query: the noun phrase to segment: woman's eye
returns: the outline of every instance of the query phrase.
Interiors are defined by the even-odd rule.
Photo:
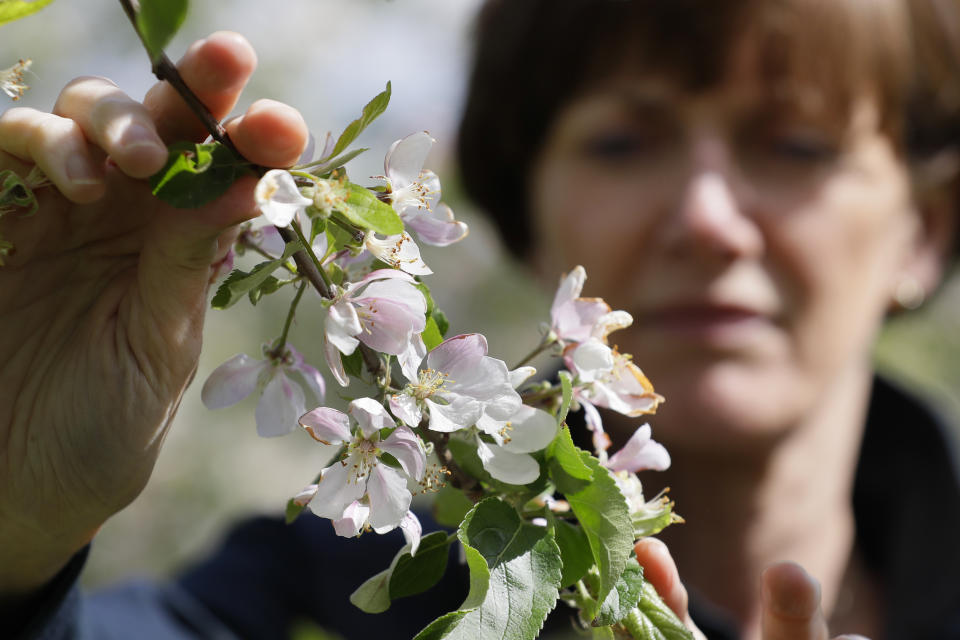
[[[801,164],[823,164],[833,161],[838,153],[837,147],[831,142],[816,137],[785,135],[771,137],[764,145],[768,153],[776,159]]]
[[[583,146],[583,152],[589,157],[604,161],[614,161],[636,159],[650,152],[655,146],[655,142],[651,137],[636,133],[609,133],[595,136],[586,140]]]

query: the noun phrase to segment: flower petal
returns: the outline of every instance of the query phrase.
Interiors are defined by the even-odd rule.
[[[332,521],[336,535],[343,537],[353,537],[357,536],[366,523],[370,512],[370,507],[361,503],[358,501],[354,501],[347,506],[343,513],[343,517]]]
[[[363,328],[354,305],[344,299],[330,306],[328,310],[325,327],[326,339],[346,355],[351,355],[360,342],[354,337],[362,332]]]
[[[339,349],[328,340],[325,335],[324,342],[324,351],[325,359],[330,370],[335,379],[341,386],[345,387],[349,385],[349,380],[344,370]]]
[[[457,242],[465,238],[469,234],[469,229],[466,223],[455,220],[452,209],[444,203],[438,203],[432,210],[410,207],[406,208],[401,215],[406,227],[415,232],[420,240],[429,245],[443,247]]]
[[[316,440],[324,444],[335,444],[349,442],[351,438],[350,421],[348,415],[336,409],[325,407],[319,407],[299,417],[299,424]]]
[[[368,438],[380,429],[396,427],[396,423],[384,407],[378,402],[372,398],[362,397],[351,401],[348,410],[351,417],[357,422],[364,437]]]
[[[529,366],[522,366],[509,372],[509,382],[514,389],[518,388],[531,377],[536,374],[536,368]]]
[[[298,419],[305,411],[305,400],[303,390],[289,379],[282,370],[277,369],[265,387],[256,408],[255,415],[258,434],[263,437],[273,437],[285,435],[295,430],[298,423]]]
[[[475,399],[467,396],[457,395],[448,396],[449,404],[442,405],[430,399],[424,400],[429,410],[429,429],[438,432],[453,432],[473,425],[483,414],[483,404]]]
[[[591,338],[575,347],[572,354],[572,362],[581,380],[588,382],[595,380],[612,370],[614,365],[614,357],[612,349],[597,338]]]
[[[213,410],[231,406],[250,395],[256,390],[261,374],[270,368],[271,364],[269,360],[256,360],[245,354],[237,354],[215,369],[206,380],[201,391],[201,399],[207,408]]]
[[[411,557],[415,555],[419,546],[422,534],[422,526],[415,514],[409,510],[399,524],[400,528],[407,544],[411,547],[410,551]]]
[[[378,259],[396,268],[413,275],[427,275],[433,273],[422,259],[419,248],[411,236],[405,232],[380,239],[372,232],[368,232],[364,243],[366,248]]]
[[[255,200],[262,214],[271,224],[281,227],[285,227],[289,225],[296,214],[312,204],[312,200],[303,196],[299,191],[292,175],[284,170],[275,169],[268,172],[260,179],[255,188],[254,195]]]
[[[422,480],[425,467],[426,456],[418,436],[408,426],[398,426],[387,438],[379,444],[379,448],[394,456],[408,475],[418,481]]]
[[[542,410],[524,405],[513,415],[509,422],[511,429],[508,433],[510,438],[503,446],[504,450],[514,453],[529,453],[543,449],[552,442],[558,431],[559,427],[556,419],[548,413]]]
[[[430,150],[435,141],[426,131],[414,133],[394,142],[389,149],[385,157],[384,165],[385,173],[394,190],[405,188],[418,179]]]
[[[378,464],[373,467],[368,478],[366,489],[370,505],[369,523],[379,533],[394,528],[400,524],[408,510],[413,496],[407,488],[406,478],[394,469],[383,464]]]
[[[317,492],[310,504],[310,508],[316,515],[333,520],[342,519],[347,506],[363,497],[366,483],[353,478],[351,473],[353,456],[349,456],[344,462],[336,462],[323,471]]]
[[[414,334],[409,341],[405,349],[401,353],[397,355],[397,359],[403,374],[407,380],[416,380],[418,375],[418,369],[420,365],[427,353],[426,346],[420,334]]]
[[[512,453],[497,445],[488,444],[477,438],[478,446],[478,454],[485,470],[496,479],[509,484],[520,485],[528,484],[537,480],[540,474],[540,467],[534,458],[526,454]]]
[[[318,489],[319,484],[310,484],[297,493],[292,499],[294,504],[301,507],[305,507],[314,497]]]
[[[391,395],[389,401],[390,409],[394,416],[395,416],[407,425],[413,427],[417,427],[422,419],[422,413],[418,405],[416,398],[408,394],[402,393]]]
[[[653,470],[662,471],[668,469],[671,462],[669,454],[665,448],[651,438],[651,428],[649,424],[645,424],[636,430],[624,447],[610,458],[606,464],[608,468],[614,471],[624,471],[635,472],[643,470]]]

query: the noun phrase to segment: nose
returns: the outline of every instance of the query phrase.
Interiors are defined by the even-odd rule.
[[[755,221],[748,215],[743,198],[739,197],[729,171],[715,162],[700,163],[690,172],[680,190],[679,201],[665,231],[665,239],[672,250],[680,254],[692,254],[700,257],[709,256],[722,261],[731,261],[739,258],[757,255],[763,249],[763,236]]]

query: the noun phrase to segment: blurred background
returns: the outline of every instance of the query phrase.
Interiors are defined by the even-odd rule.
[[[428,280],[438,304],[447,312],[454,333],[479,331],[488,336],[492,354],[509,360],[536,345],[538,323],[548,318],[549,296],[503,252],[489,224],[458,195],[452,149],[464,89],[471,20],[479,0],[285,0],[270,7],[252,0],[193,0],[186,24],[167,51],[175,60],[194,39],[220,29],[243,32],[259,53],[259,68],[236,111],[265,96],[299,107],[318,140],[329,130],[336,136],[390,79],[394,94],[388,111],[357,142],[372,149],[347,165],[353,181],[372,185],[366,177],[383,173],[382,158],[391,142],[417,130],[427,130],[438,140],[427,166],[441,175],[445,199],[471,228],[469,239],[447,250],[424,247],[424,258],[437,273]],[[108,522],[97,538],[83,579],[91,588],[132,574],[167,575],[216,544],[229,524],[253,512],[281,513],[286,500],[314,477],[324,460],[312,441],[301,431],[280,439],[259,439],[253,420],[254,398],[223,411],[209,412],[200,403],[199,388],[212,369],[239,351],[259,356],[260,344],[280,334],[288,297],[283,292],[264,301],[255,312],[245,301],[226,312],[210,311],[198,374],[182,405],[149,486],[136,502]],[[0,27],[0,69],[28,56],[34,60],[22,105],[49,111],[61,87],[75,75],[107,75],[134,97],[141,98],[152,82],[148,61],[118,4],[109,0],[59,0],[32,17]],[[920,310],[890,321],[875,356],[882,370],[939,401],[948,410],[960,416],[960,278],[954,276],[939,295]],[[292,330],[291,342],[322,370],[320,316],[308,307]],[[327,394],[334,403],[339,387],[330,381]]]

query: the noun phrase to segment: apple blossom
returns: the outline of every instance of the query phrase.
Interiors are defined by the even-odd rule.
[[[393,143],[385,158],[385,172],[392,204],[408,228],[416,232],[423,242],[436,246],[446,246],[463,239],[468,233],[467,224],[455,220],[452,209],[439,201],[441,192],[439,178],[431,171],[423,169],[423,165],[435,140],[426,132],[417,132]]]
[[[303,211],[314,202],[301,194],[292,175],[288,171],[277,169],[268,171],[258,182],[254,192],[255,201],[265,219],[275,226],[284,227],[288,226],[297,214]]]
[[[402,525],[405,536],[419,538],[419,522],[408,513],[412,495],[407,486],[407,479],[422,480],[426,466],[425,450],[418,437],[409,427],[397,424],[383,406],[371,398],[360,398],[351,402],[347,413],[325,407],[315,409],[300,418],[300,423],[315,440],[327,445],[340,444],[346,448],[342,458],[323,470],[316,492],[309,503],[312,513],[333,520],[337,534],[346,537],[355,535],[368,525],[380,534]],[[401,465],[399,470],[383,462],[380,456],[387,452]],[[393,429],[387,439],[381,439],[382,429]]]
[[[430,275],[432,271],[421,258],[420,251],[418,247],[411,236],[405,232],[395,235],[378,238],[376,234],[371,231],[366,234],[364,241],[364,246],[374,257],[395,268],[413,275]]]
[[[408,425],[417,426],[422,421],[424,408],[429,411],[429,429],[440,432],[452,432],[472,426],[485,414],[494,420],[508,420],[519,408],[522,402],[511,382],[511,375],[504,361],[487,356],[487,342],[484,336],[477,334],[464,334],[447,339],[427,355],[425,368],[416,375],[404,374],[410,382],[400,393],[392,395],[389,402],[392,413]]]
[[[615,349],[604,351],[597,349],[593,354],[608,353],[610,360],[609,368],[598,367],[582,370],[574,364],[573,369],[579,375],[584,372],[587,382],[574,388],[574,396],[580,401],[584,401],[597,406],[608,408],[631,417],[653,413],[665,399],[655,392],[653,386],[640,368],[635,365],[629,355],[620,353]],[[601,359],[591,357],[587,362],[592,366]],[[591,346],[597,346],[597,342],[591,342]]]
[[[328,310],[325,327],[325,355],[331,371],[342,387],[349,383],[339,354],[351,355],[361,341],[376,351],[396,356],[405,375],[413,378],[427,350],[420,335],[425,327],[426,301],[422,292],[414,286],[413,277],[395,269],[382,269],[370,273],[361,280],[338,290]]]
[[[201,399],[208,409],[218,409],[231,406],[258,390],[260,395],[255,414],[258,433],[264,437],[281,436],[296,430],[298,417],[306,410],[304,393],[300,385],[291,381],[287,374],[297,374],[319,400],[323,399],[325,391],[323,378],[315,368],[305,362],[302,355],[288,344],[279,353],[270,351],[268,346],[264,345],[265,360],[256,360],[245,354],[237,354],[215,369],[206,380],[201,391]]]
[[[9,97],[14,101],[18,100],[29,87],[23,81],[24,72],[28,70],[32,62],[30,59],[20,59],[17,63],[10,67],[0,71],[0,89]]]
[[[559,426],[555,418],[545,411],[522,404],[508,420],[502,421],[492,420],[485,414],[478,420],[476,440],[480,459],[485,470],[496,479],[510,484],[521,485],[535,481],[540,475],[539,463],[529,454],[546,448],[557,434]],[[494,443],[489,443],[480,438],[479,431],[493,437]]]
[[[611,312],[609,305],[600,298],[581,298],[580,294],[586,279],[585,269],[578,265],[562,278],[551,307],[551,329],[562,344],[579,343],[588,340],[593,333],[594,326],[598,319]]]

